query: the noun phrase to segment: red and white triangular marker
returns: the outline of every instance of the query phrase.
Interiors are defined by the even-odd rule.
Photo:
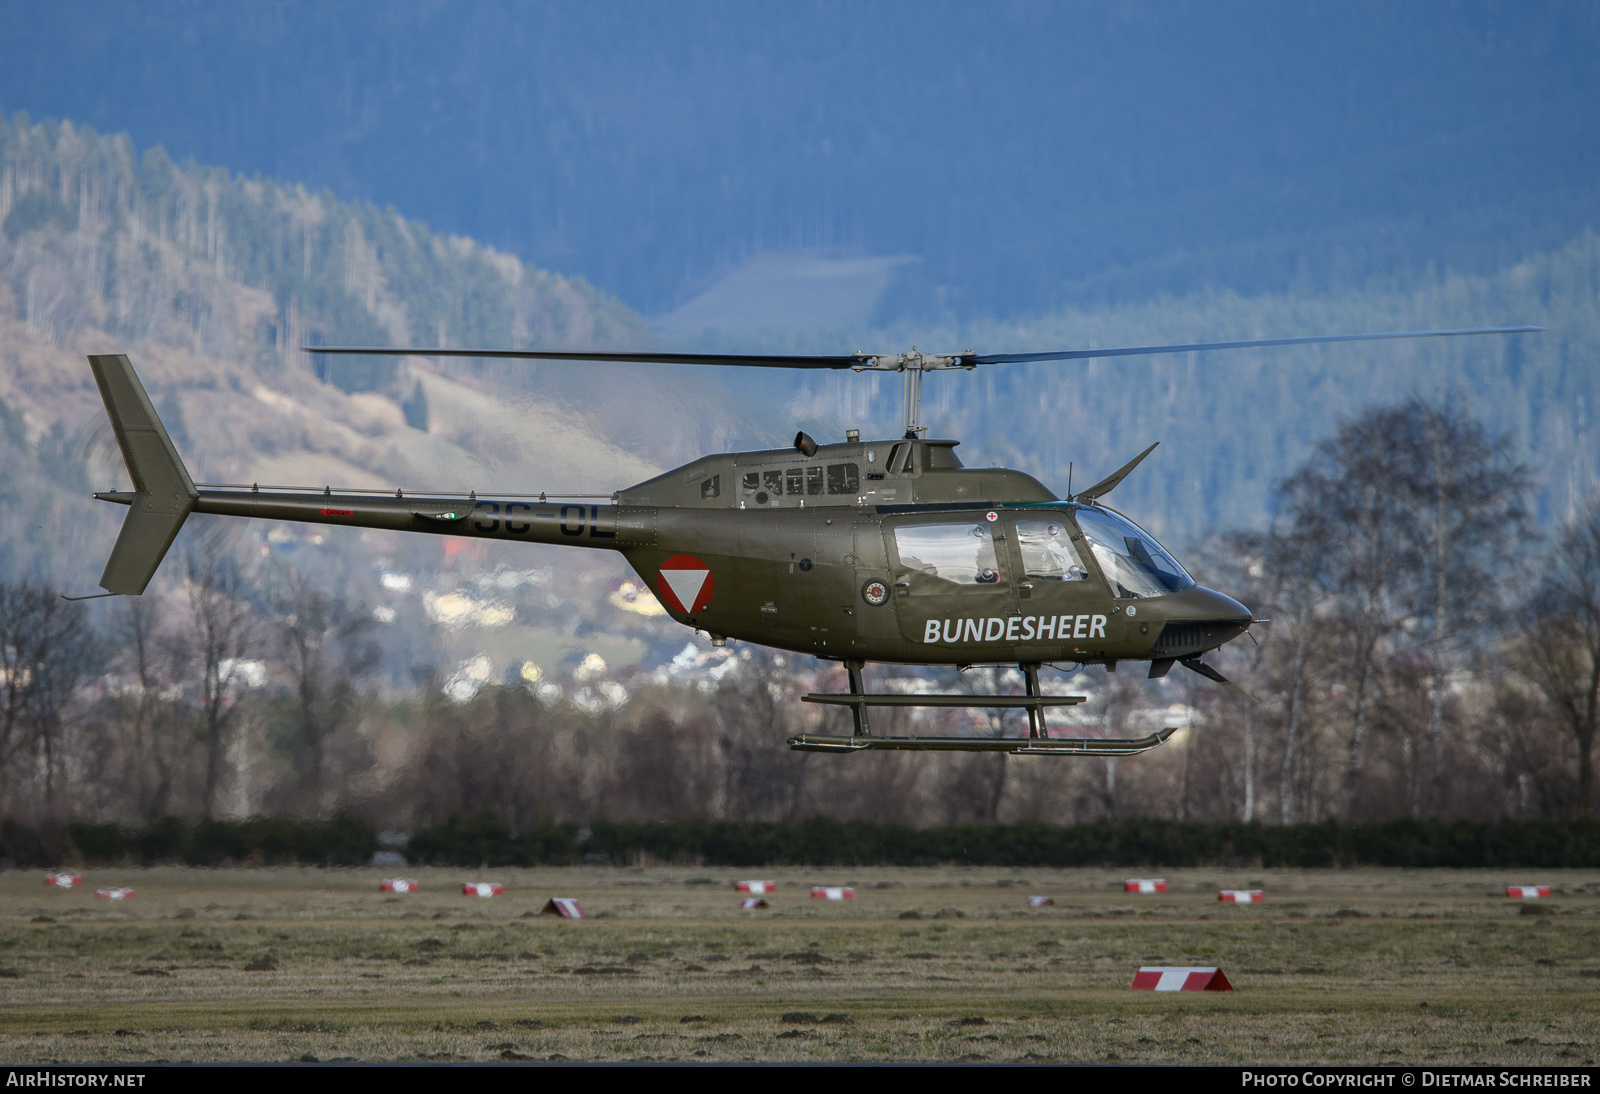
[[[503,888],[500,884],[490,883],[463,883],[462,888],[463,894],[485,898],[489,898],[494,896],[503,895]]]
[[[1550,886],[1506,886],[1506,894],[1508,898],[1517,899],[1535,899],[1548,898],[1553,894]]]
[[[741,900],[740,908],[747,911],[753,910],[766,909],[770,907],[769,902],[762,897],[746,897]]]
[[[46,886],[69,888],[83,884],[83,879],[80,874],[65,872],[59,872],[52,874],[46,875],[44,882]]]
[[[736,891],[758,895],[775,892],[777,882],[764,880],[736,881]]]
[[[541,909],[541,915],[554,915],[562,918],[579,919],[587,918],[580,903],[576,899],[568,898],[550,898]]]
[[[691,615],[704,611],[709,605],[714,591],[714,584],[709,567],[693,555],[681,554],[667,559],[660,568],[658,590],[662,602],[670,609]]]
[[[1135,892],[1143,894],[1165,893],[1167,888],[1166,879],[1128,879],[1124,885],[1125,892]]]
[[[1175,991],[1233,991],[1232,985],[1218,967],[1140,967],[1130,987],[1134,990]]]
[[[414,879],[399,878],[383,879],[379,886],[381,891],[401,894],[415,891],[420,887],[418,882]]]

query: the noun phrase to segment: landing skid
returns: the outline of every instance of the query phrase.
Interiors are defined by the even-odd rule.
[[[1139,739],[1050,738],[1045,721],[1046,708],[1078,705],[1086,701],[1086,696],[1045,696],[1039,685],[1037,663],[1021,663],[1026,695],[981,695],[874,694],[864,692],[861,661],[846,661],[850,694],[812,694],[801,697],[803,702],[850,707],[854,723],[854,733],[848,736],[812,734],[799,734],[787,740],[791,750],[834,753],[870,750],[992,752],[1046,755],[1130,756],[1144,752],[1163,744],[1176,730],[1175,726]],[[1029,717],[1029,732],[1026,738],[943,737],[880,737],[872,735],[867,710],[871,707],[922,707],[998,709],[1026,709]]]
[[[998,752],[1020,755],[1061,755],[1115,757],[1136,755],[1161,745],[1176,732],[1176,727],[1167,727],[1151,735],[1136,739],[1065,738],[902,737],[842,736],[800,734],[788,739],[789,748],[798,751],[837,753],[851,753],[864,750]]]

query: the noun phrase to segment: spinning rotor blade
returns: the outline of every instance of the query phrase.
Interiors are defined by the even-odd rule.
[[[350,347],[304,346],[303,352],[318,354],[485,358],[677,364],[809,369],[845,369],[860,366],[871,359],[871,355],[759,355],[628,352],[549,351],[474,349]]]
[[[1098,358],[1327,343],[1491,334],[1530,333],[1544,330],[1538,326],[1502,327],[1352,334],[1134,347],[1050,351],[1012,354],[925,354],[914,350],[906,354],[755,355],[688,353],[424,348],[303,346],[302,351],[319,354],[484,358],[667,364],[868,371],[921,371],[974,368],[978,365],[1055,360],[1084,360]]]
[[[1078,350],[1047,351],[1030,353],[964,355],[975,364],[1012,363],[1052,360],[1076,360],[1124,356],[1149,355],[1201,351],[1311,344],[1491,334],[1528,333],[1544,331],[1540,326],[1503,327],[1330,335],[1255,340]]]

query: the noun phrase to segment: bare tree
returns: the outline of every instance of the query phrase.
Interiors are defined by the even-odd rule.
[[[1593,746],[1600,709],[1600,496],[1596,497],[1561,533],[1547,559],[1542,584],[1523,620],[1515,657],[1517,667],[1533,682],[1575,739],[1578,756],[1578,805],[1585,814],[1592,810]]]
[[[1314,507],[1292,508],[1285,523],[1270,530],[1258,541],[1262,566],[1271,576],[1268,586],[1275,594],[1273,637],[1288,665],[1280,667],[1285,736],[1279,776],[1279,810],[1281,824],[1293,821],[1296,807],[1294,778],[1304,730],[1312,715],[1311,688],[1324,657],[1324,644],[1319,642],[1317,613],[1328,589],[1326,542],[1329,533],[1322,515]]]
[[[327,813],[328,750],[333,737],[355,720],[360,704],[359,681],[373,673],[382,657],[382,649],[372,636],[377,624],[365,607],[316,589],[301,573],[291,573],[284,594],[276,599],[278,656],[291,681],[294,708],[291,750],[295,755],[312,816],[322,817]]]
[[[164,654],[169,652],[158,631],[159,601],[142,597],[126,599],[109,636],[124,682],[112,699],[115,717],[123,728],[124,792],[131,797],[133,814],[149,823],[170,813],[187,745],[193,744],[173,701],[164,694],[170,679]]]
[[[742,664],[722,682],[711,700],[717,727],[716,746],[721,768],[721,807],[723,816],[783,820],[798,820],[805,808],[809,754],[792,752],[783,744],[789,731],[789,706],[798,700],[790,674],[792,656],[753,647],[740,651]]]
[[[197,684],[202,724],[201,735],[206,751],[206,760],[202,812],[209,817],[215,811],[229,734],[237,711],[236,694],[248,655],[256,650],[256,615],[245,597],[246,588],[237,567],[229,560],[190,555],[188,562],[186,634],[182,644]]]
[[[27,754],[37,757],[37,770],[42,779],[42,803],[47,811],[55,810],[63,761],[63,713],[82,677],[98,663],[99,645],[81,606],[63,601],[52,588],[25,582],[18,584],[0,583],[0,771]]]
[[[1394,495],[1406,511],[1408,534],[1417,566],[1413,574],[1412,609],[1429,628],[1428,652],[1432,663],[1429,703],[1429,735],[1435,803],[1442,803],[1445,761],[1444,734],[1445,678],[1458,650],[1479,635],[1500,598],[1499,578],[1529,538],[1526,495],[1531,483],[1530,471],[1516,459],[1509,435],[1494,436],[1452,396],[1434,404],[1414,395],[1395,411],[1394,432],[1403,442],[1395,448]]]
[[[1408,514],[1395,492],[1395,471],[1404,463],[1402,450],[1415,426],[1414,413],[1407,407],[1376,409],[1345,423],[1335,436],[1318,444],[1305,464],[1278,488],[1284,515],[1300,533],[1299,542],[1318,556],[1300,570],[1331,602],[1339,639],[1333,670],[1345,677],[1350,689],[1344,780],[1346,811],[1353,809],[1360,785],[1374,681],[1381,644],[1400,629],[1406,614],[1395,592],[1418,567],[1417,544],[1408,532]]]

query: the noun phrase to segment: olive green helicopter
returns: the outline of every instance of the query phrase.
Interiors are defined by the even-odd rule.
[[[799,733],[787,743],[803,751],[926,750],[1105,756],[1137,755],[1167,741],[1172,727],[1135,739],[1053,737],[1045,723],[1046,710],[1085,702],[1085,696],[1043,694],[1040,667],[1149,662],[1149,678],[1163,677],[1175,663],[1228,687],[1235,687],[1201,658],[1261,622],[1236,599],[1197,584],[1168,550],[1103,499],[1155,449],[1153,444],[1108,477],[1061,497],[1027,473],[965,467],[955,451],[958,441],[927,438],[920,407],[925,373],[1007,363],[1072,360],[1325,343],[1536,332],[1535,326],[1337,335],[1011,354],[750,355],[306,346],[315,354],[531,359],[902,373],[905,394],[900,437],[865,441],[852,429],[842,443],[820,443],[801,431],[789,448],[710,455],[609,495],[388,492],[193,482],[126,354],[88,357],[134,489],[96,492],[93,497],[130,507],[99,584],[108,596],[142,594],[190,512],[580,547],[618,551],[674,619],[724,645],[729,638],[844,663],[849,693],[805,695],[803,701],[848,707],[854,720],[850,734]],[[870,693],[862,681],[867,662],[928,666],[1017,665],[1024,695]],[[868,715],[873,707],[955,707],[1026,710],[1027,737],[875,736]]]

